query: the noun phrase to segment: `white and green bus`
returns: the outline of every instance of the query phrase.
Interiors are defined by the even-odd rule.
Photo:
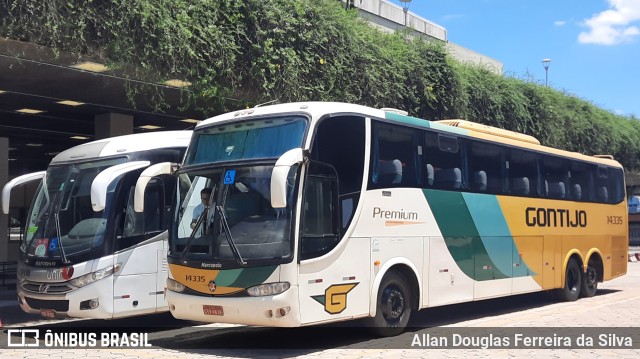
[[[413,311],[436,306],[553,289],[566,301],[595,295],[598,283],[625,274],[628,231],[623,170],[619,163],[606,156],[588,156],[541,146],[534,137],[458,120],[430,122],[392,110],[376,109],[352,104],[311,102],[283,104],[231,112],[203,121],[196,128],[181,166],[156,165],[159,173],[170,171],[192,185],[179,187],[169,237],[167,300],[171,312],[176,318],[200,321],[283,327],[304,326],[364,317],[383,336],[401,333]],[[144,191],[144,182],[135,189]]]

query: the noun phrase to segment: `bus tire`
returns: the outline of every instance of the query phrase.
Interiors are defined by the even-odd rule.
[[[571,258],[568,263],[566,269],[565,278],[565,282],[564,287],[556,291],[557,295],[560,300],[568,302],[577,300],[581,292],[582,282],[583,284],[582,275],[582,271],[577,261],[573,258]]]
[[[389,271],[383,278],[380,285],[376,300],[377,311],[374,317],[369,318],[369,327],[376,335],[385,337],[394,336],[402,333],[405,329],[409,321],[412,310],[411,295],[410,288],[404,276],[395,271]]]
[[[592,297],[596,294],[597,290],[598,280],[598,274],[597,270],[592,261],[589,261],[586,272],[582,274],[582,280],[580,292],[580,297]]]

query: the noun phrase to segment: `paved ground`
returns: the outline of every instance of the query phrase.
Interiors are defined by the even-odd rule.
[[[194,326],[183,323],[172,329],[149,334],[150,341],[165,348],[117,349],[58,349],[50,350],[0,349],[0,358],[164,358],[299,358],[402,358],[407,359],[427,357],[464,358],[471,356],[482,358],[515,358],[538,357],[579,358],[637,358],[640,354],[640,349],[537,349],[533,348],[511,349],[494,348],[490,349],[411,349],[411,344],[425,333],[446,333],[450,331],[477,335],[497,331],[512,335],[512,330],[523,331],[532,328],[548,333],[557,330],[560,334],[581,331],[589,335],[614,331],[613,327],[627,327],[617,331],[633,336],[634,347],[639,347],[640,323],[640,262],[629,263],[627,275],[601,285],[597,296],[572,303],[557,303],[541,294],[537,294],[436,308],[421,311],[411,319],[412,329],[397,338],[372,339],[358,328],[343,327],[334,331],[321,328],[304,332],[299,329],[285,330],[262,328],[231,327],[218,325]],[[296,343],[312,342],[312,346],[327,347],[331,349],[255,349],[262,347],[296,348]],[[216,347],[242,347],[245,340],[247,349],[198,349]],[[165,349],[169,347],[175,347],[177,343],[184,343],[184,347],[192,347],[196,349]],[[0,317],[4,317],[6,313],[0,297]],[[66,325],[81,327],[78,321]],[[640,248],[632,248],[632,252],[638,252]],[[323,335],[335,338],[318,338]]]

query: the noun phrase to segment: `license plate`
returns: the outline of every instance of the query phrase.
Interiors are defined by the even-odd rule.
[[[43,318],[47,318],[54,319],[55,317],[55,310],[51,309],[42,309],[41,308],[40,313]]]
[[[211,315],[222,316],[224,315],[223,308],[222,306],[207,305],[203,305],[203,311],[204,315]]]

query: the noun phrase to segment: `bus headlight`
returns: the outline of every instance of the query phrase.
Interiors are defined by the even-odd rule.
[[[121,264],[118,264],[87,274],[71,280],[70,279],[69,283],[77,287],[83,287],[94,282],[107,277],[116,273],[120,270]]]
[[[184,291],[185,290],[185,286],[182,284],[170,278],[167,278],[167,283],[166,281],[167,286],[167,289],[171,291],[180,293]]]
[[[258,285],[253,287],[247,288],[247,291],[250,296],[265,296],[276,295],[282,293],[290,288],[290,283],[286,282],[279,282],[277,283],[271,283]]]

